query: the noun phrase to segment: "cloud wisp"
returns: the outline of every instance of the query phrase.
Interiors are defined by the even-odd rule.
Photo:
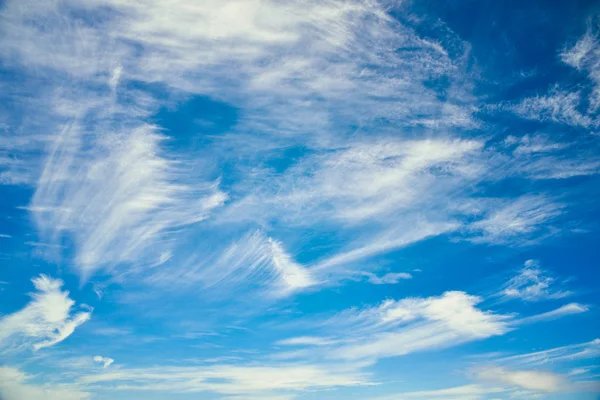
[[[351,309],[340,313],[321,323],[322,328],[328,336],[314,338],[310,341],[293,338],[287,339],[283,343],[296,346],[320,344],[318,353],[328,358],[350,361],[363,360],[375,361],[379,359],[398,356],[435,349],[442,349],[503,334],[511,330],[509,316],[483,311],[476,307],[483,299],[456,291],[429,298],[408,298],[397,301],[388,300],[375,307],[358,310]]]
[[[32,280],[37,291],[31,295],[32,299],[24,308],[11,314],[0,317],[0,346],[6,351],[15,351],[25,348],[37,350],[52,346],[64,340],[72,334],[76,328],[90,319],[91,311],[72,312],[75,301],[69,298],[69,291],[61,291],[62,281],[42,275]]]

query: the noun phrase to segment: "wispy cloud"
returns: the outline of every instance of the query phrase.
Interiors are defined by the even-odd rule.
[[[170,231],[205,219],[212,209],[223,204],[227,196],[219,191],[216,184],[206,184],[196,187],[180,182],[180,170],[175,161],[161,154],[161,143],[167,139],[156,132],[156,127],[147,125],[138,127],[125,135],[115,134],[95,138],[92,149],[83,150],[83,138],[77,127],[67,127],[55,141],[54,147],[45,163],[31,206],[38,226],[43,236],[53,243],[60,243],[66,235],[72,238],[76,247],[76,266],[84,280],[100,268],[109,270],[126,265],[151,264],[160,258],[160,254],[152,250],[168,245]]]
[[[255,231],[247,234],[223,250],[202,255],[202,259],[194,258],[189,260],[179,268],[156,272],[149,275],[146,282],[158,285],[176,286],[178,290],[189,285],[200,285],[205,290],[216,289],[222,292],[241,287],[248,289],[261,289],[261,294],[278,297],[288,295],[294,292],[308,288],[319,283],[309,268],[303,266],[294,261],[292,256],[286,252],[282,243],[267,236],[262,231]]]
[[[596,127],[599,123],[587,114],[580,111],[581,93],[567,91],[556,87],[547,94],[523,99],[519,104],[509,107],[511,111],[523,118],[544,122],[553,122],[585,128]]]
[[[491,209],[484,218],[471,224],[471,229],[479,234],[470,239],[475,242],[498,244],[526,244],[536,240],[535,238],[545,235],[552,234],[549,224],[552,220],[563,213],[564,205],[555,202],[544,196],[527,195],[517,199],[507,201],[502,205]]]
[[[415,399],[422,399],[426,400],[430,399],[443,400],[480,400],[489,398],[489,395],[499,395],[505,393],[507,390],[501,387],[487,387],[483,385],[475,384],[454,387],[434,390],[430,390],[409,392],[398,393],[388,396],[383,396],[372,399],[375,400],[392,400]]]
[[[555,278],[549,276],[547,272],[542,270],[538,261],[532,259],[526,261],[524,268],[519,271],[518,275],[513,277],[507,282],[499,295],[507,300],[512,299],[519,299],[527,301],[534,301],[563,298],[573,294],[571,292],[560,288],[560,282],[557,283]]]
[[[94,362],[102,364],[104,368],[106,368],[110,366],[110,365],[114,363],[114,359],[108,357],[98,356],[94,356],[93,358]]]
[[[583,313],[589,311],[589,307],[581,304],[575,303],[569,303],[554,310],[521,319],[519,322],[522,323],[527,323],[558,319],[564,316]]]
[[[329,336],[321,339],[326,347],[319,350],[319,354],[324,354],[333,359],[356,360],[376,360],[382,358],[398,356],[434,349],[445,348],[506,333],[511,329],[508,316],[480,310],[476,306],[483,299],[461,292],[447,292],[440,296],[427,298],[408,298],[397,301],[389,300],[375,307],[358,310],[351,309],[341,313],[320,324]],[[296,338],[287,340],[299,345],[304,341]]]
[[[327,339],[329,338],[315,337],[306,336],[302,337],[297,337],[281,340],[277,342],[278,345],[293,346],[321,346],[335,344],[337,340]]]
[[[121,368],[117,371],[83,376],[79,379],[79,383],[88,385],[104,383],[112,383],[109,387],[114,390],[159,391],[178,393],[210,392],[225,395],[247,395],[259,397],[281,395],[291,392],[349,386],[359,386],[371,384],[364,373],[358,372],[355,366],[348,365],[344,366],[338,365],[322,366],[303,364],[261,365],[251,365],[241,366],[221,364],[206,366],[163,366],[151,368]]]
[[[550,372],[531,370],[509,370],[498,367],[490,368],[479,370],[476,376],[480,379],[490,381],[499,384],[507,384],[520,387],[524,389],[540,392],[552,393],[570,390],[570,383],[564,376]]]
[[[592,82],[593,86],[588,98],[589,103],[588,112],[592,113],[597,111],[600,106],[600,41],[598,35],[598,29],[593,29],[591,25],[582,37],[570,47],[566,47],[560,54],[562,61],[566,64],[586,74],[589,80]]]
[[[600,339],[596,339],[589,342],[575,344],[529,353],[505,357],[495,360],[496,363],[501,363],[509,365],[529,366],[536,365],[540,365],[596,358],[600,355]]]
[[[595,150],[596,146],[593,141],[589,141],[586,146],[579,145],[577,151],[577,157],[573,156],[575,142],[568,142],[552,139],[547,135],[538,134],[534,135],[526,135],[520,138],[509,136],[504,140],[504,145],[513,152],[510,168],[514,175],[526,177],[532,179],[566,179],[579,176],[585,176],[597,174],[600,170],[600,161]]]
[[[55,383],[37,384],[31,382],[35,377],[27,374],[16,368],[5,366],[0,367],[0,397],[5,400],[81,400],[90,398],[91,393],[85,391],[75,385]]]
[[[78,326],[89,320],[92,312],[83,312],[71,313],[75,302],[69,298],[69,291],[61,291],[62,281],[42,275],[32,280],[37,292],[31,294],[32,299],[23,309],[4,316],[0,319],[0,346],[9,350],[17,350],[25,346],[37,350],[54,345],[62,341],[72,334]]]
[[[365,272],[364,274],[368,279],[370,283],[378,285],[385,284],[395,284],[402,280],[412,279],[412,274],[403,272],[399,273],[392,273],[394,272],[387,273],[381,276],[378,276],[374,274],[369,272]]]

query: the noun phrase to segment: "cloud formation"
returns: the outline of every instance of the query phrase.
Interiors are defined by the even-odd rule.
[[[329,358],[347,360],[373,360],[404,355],[428,350],[445,348],[506,333],[511,329],[508,316],[480,310],[475,306],[483,300],[463,292],[445,292],[440,296],[425,298],[408,298],[396,301],[388,300],[375,307],[358,310],[352,309],[339,313],[321,324],[328,337],[313,338],[309,341],[298,338],[290,338],[282,343],[300,345],[304,344],[311,345],[318,342],[321,346],[318,354],[324,354]]]
[[[114,364],[114,359],[107,357],[98,356],[94,356],[93,358],[94,362],[102,364],[104,368],[105,368],[109,367],[113,362]]]
[[[9,350],[18,350],[24,347],[28,347],[37,350],[52,346],[64,340],[72,334],[76,328],[90,319],[91,311],[71,312],[76,302],[69,298],[69,292],[60,290],[64,282],[44,275],[31,279],[37,291],[31,295],[32,299],[24,308],[11,314],[0,317],[0,346]]]
[[[545,271],[541,269],[539,262],[536,260],[527,260],[524,265],[524,268],[519,271],[519,274],[509,280],[500,294],[505,299],[520,299],[526,301],[536,301],[563,298],[572,295],[572,292],[559,288],[555,286],[560,286],[560,282],[556,284],[556,279],[548,275]]]
[[[38,384],[32,383],[34,377],[23,372],[17,368],[2,366],[0,369],[0,397],[4,400],[81,400],[90,398],[91,393],[82,390],[75,385],[63,384]]]

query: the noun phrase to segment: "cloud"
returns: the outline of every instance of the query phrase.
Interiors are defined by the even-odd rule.
[[[512,151],[512,158],[508,167],[514,175],[536,180],[545,179],[566,179],[578,176],[596,175],[600,170],[600,161],[595,150],[596,145],[591,141],[587,142],[586,146],[581,146],[581,139],[577,151],[577,157],[573,157],[574,142],[565,142],[553,140],[549,136],[541,134],[527,135],[520,138],[511,135],[505,138],[504,146]]]
[[[72,334],[78,326],[89,320],[92,312],[83,312],[71,313],[75,302],[68,297],[69,291],[61,291],[62,280],[48,278],[45,274],[31,280],[38,292],[31,294],[32,299],[23,309],[4,316],[0,319],[0,345],[5,348],[16,350],[24,346],[31,347],[36,350],[51,346],[62,341]]]
[[[504,369],[500,367],[481,369],[477,374],[478,379],[494,382],[500,384],[506,384],[519,387],[528,390],[548,393],[552,393],[569,390],[570,386],[569,381],[561,375],[549,372],[532,370],[523,370],[517,371]]]
[[[597,128],[600,123],[596,114],[600,105],[600,46],[597,33],[590,26],[582,37],[571,46],[567,46],[560,52],[559,56],[562,62],[576,69],[585,75],[590,82],[591,89],[585,100],[584,96],[585,91],[573,90],[556,85],[546,94],[523,99],[520,103],[505,107],[523,118],[544,122],[552,122],[584,128]]]
[[[436,139],[414,140],[395,140],[389,139],[359,143],[354,143],[332,152],[328,151],[304,159],[288,171],[275,186],[267,186],[243,199],[232,208],[236,216],[241,214],[253,216],[258,211],[269,214],[274,211],[283,212],[280,218],[287,222],[302,225],[307,223],[302,217],[306,212],[328,220],[354,225],[367,222],[380,221],[392,215],[403,214],[412,210],[418,205],[423,214],[436,204],[436,199],[471,178],[475,178],[481,172],[476,159],[483,144],[477,141]]]
[[[490,398],[489,395],[506,393],[506,389],[499,387],[488,387],[476,384],[466,385],[442,389],[399,393],[388,396],[384,396],[372,399],[375,400],[392,400],[415,399],[422,399],[427,400],[431,399],[442,400],[473,400],[486,399]]]
[[[507,282],[499,295],[507,300],[512,299],[520,299],[526,301],[536,301],[552,299],[560,299],[572,295],[572,292],[554,288],[555,284],[555,278],[548,276],[546,272],[541,269],[537,260],[526,260],[524,268],[520,271],[518,275],[512,278]]]
[[[277,342],[278,345],[295,346],[319,346],[328,345],[336,343],[336,341],[325,338],[317,337],[304,336],[302,337],[298,337],[281,340]]]
[[[516,105],[508,108],[517,115],[523,118],[543,122],[548,122],[559,123],[584,128],[588,128],[597,126],[598,122],[589,116],[579,111],[581,98],[581,92],[571,92],[555,87],[546,95],[540,95],[533,97],[526,98]]]
[[[114,361],[114,359],[106,357],[98,356],[94,356],[93,358],[94,362],[103,364],[103,367],[106,368],[111,365]]]
[[[343,270],[355,263],[377,255],[392,251],[431,237],[450,232],[458,228],[458,224],[449,222],[447,223],[430,223],[420,220],[412,221],[412,229],[391,229],[380,232],[378,236],[370,238],[364,241],[356,241],[352,243],[349,249],[341,251],[324,259],[317,262],[314,267],[315,271],[333,272],[337,269]]]
[[[517,138],[514,136],[507,136],[504,141],[505,145],[510,146],[518,145],[513,149],[513,154],[522,155],[536,153],[551,153],[568,147],[568,145],[564,143],[560,143],[552,142],[546,135],[526,135],[521,138]]]
[[[0,397],[4,400],[81,400],[90,398],[91,394],[82,390],[78,387],[73,385],[52,383],[40,384],[29,383],[29,381],[34,381],[33,377],[22,372],[16,368],[5,366],[0,366]]]
[[[565,48],[560,54],[561,60],[566,64],[586,74],[588,79],[592,82],[593,86],[588,98],[589,103],[588,112],[593,113],[597,111],[600,106],[600,42],[598,39],[598,32],[594,32],[590,26],[586,32],[573,46]]]
[[[10,238],[13,236],[6,234],[0,234],[0,238]]]
[[[582,343],[558,347],[546,350],[523,354],[496,359],[494,363],[501,363],[509,365],[529,366],[568,362],[585,359],[592,359],[600,356],[600,339],[596,339],[589,342]]]
[[[540,314],[525,318],[521,319],[519,323],[528,323],[535,322],[558,319],[564,316],[582,313],[589,311],[589,309],[587,306],[576,303],[570,303],[554,310]]]
[[[202,287],[204,291],[210,291],[216,296],[237,289],[244,288],[248,293],[257,291],[261,295],[273,298],[283,297],[299,291],[305,290],[319,283],[311,269],[297,263],[285,250],[282,243],[265,235],[262,231],[257,230],[246,234],[241,238],[222,249],[202,254],[201,258],[192,257],[178,268],[174,267],[168,270],[157,270],[150,273],[145,281],[153,285],[175,287],[179,290],[190,285]]]
[[[122,368],[117,371],[83,376],[79,380],[80,384],[112,383],[109,387],[114,390],[161,391],[176,393],[210,392],[226,395],[272,396],[291,391],[300,391],[348,386],[358,386],[371,384],[363,373],[357,372],[354,366],[329,365],[328,367],[312,365],[251,365],[241,366],[217,364],[209,366],[164,366],[149,368]]]
[[[368,281],[373,284],[379,285],[384,284],[395,284],[402,280],[412,279],[412,275],[408,273],[387,273],[380,277],[372,273],[366,272],[363,274],[368,277]]]
[[[470,216],[469,198],[494,164],[483,140],[461,139],[455,130],[480,126],[473,115],[478,111],[469,76],[468,45],[447,29],[436,42],[420,37],[410,25],[391,17],[382,3],[357,1],[339,2],[210,1],[200,6],[178,1],[166,7],[161,1],[92,1],[85,4],[71,0],[35,8],[15,0],[7,2],[0,30],[7,44],[0,54],[14,68],[36,77],[41,71],[52,76],[45,93],[53,93],[31,107],[49,121],[46,131],[53,131],[37,145],[45,155],[30,208],[42,236],[47,243],[73,245],[76,268],[83,280],[103,271],[122,279],[135,277],[146,282],[169,276],[145,272],[149,268],[192,259],[194,251],[184,247],[181,230],[193,236],[191,225],[214,216],[220,227],[240,226],[237,236],[258,226],[289,226],[299,229],[319,228],[339,232],[343,248],[335,249],[312,267],[340,275],[353,275],[345,270],[350,264],[435,236],[461,229],[460,217]],[[174,145],[165,132],[146,122],[162,106],[172,106],[171,96],[184,102],[195,96],[205,96],[240,111],[229,132],[218,139],[206,137],[206,147],[193,154]],[[290,258],[274,256],[282,294],[316,286]],[[301,149],[302,157],[276,174],[272,163],[282,149]],[[440,135],[403,134],[411,129],[443,131]],[[446,81],[443,96],[427,82]],[[495,239],[480,223],[481,241]],[[369,126],[370,133],[347,134],[359,126]],[[227,190],[216,177],[226,170]],[[201,267],[191,266],[190,278],[198,277]],[[489,205],[484,212],[491,215],[496,207]],[[47,250],[70,254],[69,249]]]
[[[564,205],[552,202],[549,198],[541,195],[526,195],[513,200],[505,201],[503,206],[492,208],[484,218],[471,224],[469,228],[478,234],[469,240],[478,243],[505,244],[526,244],[535,242],[535,237],[540,235],[546,230],[548,234],[552,234],[548,223],[563,213]]]
[[[509,317],[480,310],[476,306],[483,299],[461,292],[446,292],[440,296],[425,298],[406,298],[398,301],[388,300],[375,307],[367,308],[362,310],[350,309],[340,313],[321,323],[310,323],[320,328],[329,336],[312,338],[310,342],[319,341],[320,345],[318,355],[330,359],[374,361],[383,358],[394,357],[424,351],[451,347],[473,341],[504,334],[510,330]],[[303,340],[290,339],[295,345],[302,345]],[[310,357],[316,354],[308,353]]]
[[[175,161],[162,154],[161,143],[167,139],[155,131],[157,127],[142,125],[125,134],[108,134],[95,138],[92,148],[83,149],[83,137],[77,127],[67,127],[55,141],[54,147],[47,159],[31,204],[36,222],[44,238],[53,243],[60,243],[64,237],[71,237],[75,245],[75,256],[76,266],[83,279],[87,279],[100,267],[109,271],[124,264],[141,264],[154,254],[153,250],[162,248],[169,238],[169,231],[198,222],[206,218],[212,209],[223,204],[227,196],[218,190],[215,184],[206,184],[199,187],[181,183],[179,177],[181,173]]]

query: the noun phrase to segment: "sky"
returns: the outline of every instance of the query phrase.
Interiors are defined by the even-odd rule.
[[[0,400],[305,400],[352,399],[385,400],[591,400],[600,398],[600,2],[577,0],[169,0],[0,0]]]

